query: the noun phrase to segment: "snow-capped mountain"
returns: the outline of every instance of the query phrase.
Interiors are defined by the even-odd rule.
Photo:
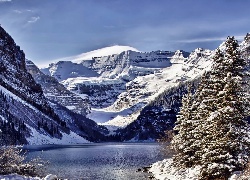
[[[120,139],[125,140],[155,139],[157,136],[148,136],[144,138],[138,136],[140,128],[137,128],[138,132],[130,133],[131,126],[141,118],[145,108],[165,92],[171,89],[178,89],[181,84],[199,77],[205,70],[209,70],[212,64],[211,59],[213,51],[198,48],[190,53],[179,50],[175,52],[166,51],[136,52],[131,50],[120,53],[102,57],[94,57],[90,60],[84,60],[79,63],[75,63],[71,61],[61,61],[56,63],[50,64],[50,68],[42,69],[43,72],[57,78],[69,90],[79,94],[84,94],[88,96],[90,103],[93,108],[88,117],[105,126],[111,130],[110,134],[114,136],[119,136]],[[77,66],[80,70],[80,73],[75,67],[74,71],[68,70]],[[168,107],[164,106],[165,109],[171,109],[172,100]],[[169,116],[177,116],[175,112]],[[143,121],[147,121],[148,117],[144,117]],[[180,105],[181,95],[178,101]],[[164,123],[166,124],[168,120],[166,119]],[[165,113],[167,117],[170,114]],[[163,132],[164,128],[160,131]]]
[[[182,51],[176,53],[167,51],[157,51],[145,53],[128,50],[121,53],[102,57],[94,57],[90,60],[83,61],[79,64],[68,61],[59,61],[59,62],[50,64],[49,68],[41,69],[44,73],[52,76],[56,78],[70,90],[80,94],[87,94],[89,97],[91,105],[96,108],[101,107],[106,107],[112,105],[117,98],[122,92],[126,91],[126,83],[134,79],[139,76],[143,76],[156,73],[157,74],[162,68],[171,66],[170,58],[173,56],[177,59],[177,56],[187,57],[189,53]]]
[[[1,137],[0,144],[10,145],[11,144],[29,144],[36,143],[34,144],[53,143],[82,143],[92,141],[99,141],[104,139],[105,128],[99,126],[91,120],[79,114],[75,113],[57,103],[59,102],[49,101],[44,94],[41,85],[36,82],[26,68],[25,58],[25,54],[15,43],[9,34],[0,26],[0,127]],[[51,81],[51,78],[46,79]]]

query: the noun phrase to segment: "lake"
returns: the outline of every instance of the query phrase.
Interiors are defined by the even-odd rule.
[[[72,145],[52,145],[30,146],[26,146],[23,148],[28,150],[27,157],[30,158],[39,157],[49,162],[46,172],[46,174],[55,174],[60,178],[67,179],[106,180],[141,180],[147,179],[150,174],[142,172],[137,172],[138,169],[151,164],[157,161],[164,159],[163,155],[161,152],[161,146],[156,143],[92,143],[94,144]]]

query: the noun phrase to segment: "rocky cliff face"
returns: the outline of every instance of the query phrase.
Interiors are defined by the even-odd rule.
[[[89,105],[89,101],[86,97],[81,97],[77,95],[66,89],[63,85],[58,82],[58,80],[51,76],[47,75],[40,71],[38,67],[31,61],[26,59],[26,66],[27,70],[32,76],[36,82],[37,83],[41,85],[43,91],[46,98],[53,102],[56,102],[74,112],[85,116],[89,113],[90,109]]]
[[[16,45],[14,41],[11,37],[4,29],[0,27],[0,85],[2,97],[1,101],[2,109],[1,113],[1,117],[4,123],[2,124],[3,126],[2,130],[5,136],[13,136],[11,137],[6,137],[6,144],[15,142],[20,143],[27,143],[26,137],[28,137],[33,133],[26,127],[31,126],[38,130],[38,121],[44,118],[44,122],[52,124],[56,127],[60,127],[63,132],[67,131],[66,127],[64,128],[65,121],[61,120],[55,113],[47,101],[44,95],[40,85],[35,82],[31,75],[27,72],[25,64],[25,55],[23,51]],[[32,120],[30,114],[36,114],[36,111],[44,115],[36,119]],[[22,133],[18,131],[18,133],[14,133],[18,126],[19,130],[23,129],[19,127],[22,122],[22,126],[25,131]],[[58,138],[62,135],[59,131],[53,134]],[[23,140],[19,141],[17,135],[12,134],[22,134],[22,139]],[[12,126],[12,133],[8,133],[8,126]],[[47,117],[44,117],[46,113]]]
[[[40,85],[35,82],[31,75],[27,72],[25,62],[25,56],[24,52],[20,48],[20,47],[16,45],[14,41],[9,34],[6,33],[4,29],[0,27],[0,55],[1,59],[0,64],[0,85],[7,89],[13,93],[19,96],[23,99],[31,103],[45,112],[51,110],[44,96]]]

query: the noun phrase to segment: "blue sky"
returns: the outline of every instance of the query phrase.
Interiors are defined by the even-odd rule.
[[[13,37],[16,42],[25,52],[27,57],[38,64],[49,62],[51,60],[68,56],[76,55],[81,53],[116,44],[132,46],[142,51],[163,50],[173,50],[182,49],[187,51],[191,51],[198,47],[214,49],[229,35],[234,35],[240,40],[248,32],[250,32],[250,0],[0,0],[0,23],[5,30]]]

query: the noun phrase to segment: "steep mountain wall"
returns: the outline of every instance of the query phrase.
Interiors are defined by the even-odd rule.
[[[56,101],[51,98],[49,101],[44,94],[42,86],[39,84],[42,80],[36,82],[32,76],[27,70],[25,60],[25,54],[15,43],[11,36],[0,26],[0,108],[0,134],[1,136],[0,143],[5,145],[14,144],[29,144],[68,143],[82,143],[92,141],[101,141],[105,140],[105,136],[103,135],[107,130],[103,127],[99,126],[93,121],[80,114],[73,112],[62,106]],[[58,89],[51,87],[47,92],[50,90],[56,93],[60,88],[72,95],[72,94],[62,86],[58,85]],[[56,84],[57,82],[48,77],[43,80],[51,81],[51,84]],[[86,103],[82,101],[84,108],[82,114],[86,114]],[[39,71],[33,73],[38,79]],[[74,96],[76,99],[81,97]],[[43,85],[50,85],[40,83]],[[45,76],[39,76],[42,78]]]

